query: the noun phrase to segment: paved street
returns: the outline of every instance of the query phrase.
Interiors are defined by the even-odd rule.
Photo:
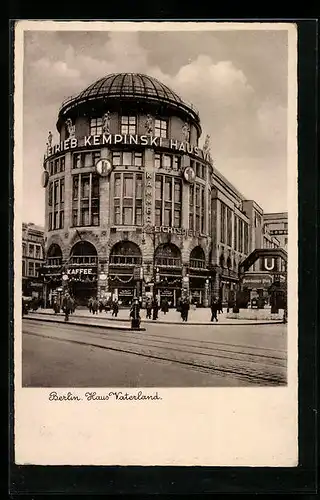
[[[96,328],[89,325],[77,325],[42,321],[34,319],[30,317],[23,320],[23,386],[36,387],[172,387],[229,386],[265,386],[284,385],[286,381],[286,325],[234,325],[230,327],[217,324],[205,326],[146,324],[146,331],[140,332],[124,331],[107,328]]]

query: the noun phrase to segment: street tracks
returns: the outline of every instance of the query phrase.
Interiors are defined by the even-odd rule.
[[[118,352],[142,356],[160,361],[175,363],[186,366],[193,370],[209,373],[223,377],[230,377],[235,380],[247,382],[249,386],[277,386],[286,384],[287,370],[286,352],[273,349],[209,340],[188,339],[174,335],[164,335],[145,332],[117,331],[105,329],[94,329],[87,326],[80,326],[62,323],[62,329],[55,324],[44,323],[28,318],[24,334],[33,335],[86,345]]]

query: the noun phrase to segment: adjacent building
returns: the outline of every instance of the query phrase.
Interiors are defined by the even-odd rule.
[[[44,228],[31,223],[23,223],[22,226],[22,295],[27,296],[41,298],[43,290],[43,279],[39,276],[39,272],[44,262]]]
[[[264,227],[267,232],[272,236],[276,237],[279,242],[279,246],[287,250],[288,244],[288,216],[287,212],[282,212],[280,213],[268,213],[264,214]]]
[[[42,180],[46,198],[45,207],[46,264],[44,268],[45,292],[48,298],[56,288],[67,286],[80,304],[86,304],[90,296],[116,296],[124,304],[129,304],[134,295],[166,297],[173,306],[183,296],[189,296],[200,305],[208,305],[213,295],[227,301],[238,284],[238,265],[253,249],[264,245],[264,213],[258,204],[245,198],[215,167],[211,156],[209,135],[200,146],[202,130],[198,111],[157,79],[142,74],[130,73],[117,73],[102,78],[77,95],[66,100],[58,112],[57,128],[60,139],[58,144],[53,145],[50,131],[43,166]],[[274,245],[279,240],[267,236]]]

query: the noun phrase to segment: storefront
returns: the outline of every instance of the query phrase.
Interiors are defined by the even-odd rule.
[[[181,276],[167,276],[169,275],[159,273],[159,281],[155,285],[155,295],[158,299],[158,303],[161,305],[164,299],[167,300],[169,307],[176,307],[181,297]]]
[[[64,280],[67,284],[69,292],[76,302],[77,306],[87,306],[89,298],[97,296],[97,266],[88,266],[82,265],[81,267],[71,266],[69,267],[63,276],[68,278]]]

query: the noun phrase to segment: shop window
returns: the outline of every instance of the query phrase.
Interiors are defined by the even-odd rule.
[[[25,256],[27,255],[26,249],[26,245],[24,242],[22,245],[22,255]]]
[[[79,177],[77,176],[73,176],[73,200],[78,200],[78,196],[79,182]]]
[[[65,157],[61,157],[60,160],[60,172],[64,172],[65,170]]]
[[[90,135],[101,135],[102,133],[102,118],[100,117],[96,117],[98,118],[91,118],[90,123]]]
[[[26,264],[25,260],[22,260],[22,276],[25,277],[26,275]]]
[[[168,121],[164,119],[156,119],[155,122],[155,136],[158,137],[167,138],[168,136]]]
[[[205,203],[205,191],[203,186],[201,186],[201,201],[200,220],[200,230],[202,234],[205,232],[205,209],[204,211]]]
[[[123,152],[122,164],[125,165],[132,165],[132,153],[130,152]]]
[[[121,119],[121,134],[125,135],[126,134],[135,135],[137,132],[137,121],[135,116],[122,116]]]
[[[60,182],[60,196],[59,194],[60,200],[60,204],[63,203],[64,203],[64,195],[65,191],[64,187],[65,189],[64,179],[61,179]]]
[[[78,169],[81,168],[81,155],[80,153],[77,153],[73,154],[73,167],[74,169]]]
[[[139,152],[135,152],[134,155],[134,165],[137,166],[142,166],[142,153]]]

